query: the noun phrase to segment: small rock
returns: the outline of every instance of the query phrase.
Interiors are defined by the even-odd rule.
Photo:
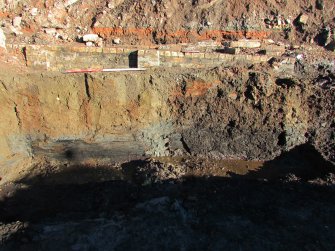
[[[264,42],[270,44],[274,44],[275,42],[275,41],[271,39],[268,39],[264,40]]]
[[[14,17],[13,22],[12,22],[14,27],[18,28],[19,27],[21,26],[22,17],[18,16],[16,17]]]
[[[303,25],[307,24],[308,20],[309,17],[305,14],[301,14],[298,20],[298,22],[301,24],[305,24]]]
[[[33,16],[37,16],[38,12],[38,9],[36,8],[32,8],[30,12],[31,15]]]
[[[291,49],[296,50],[294,49],[299,49],[300,47],[300,45],[291,45]]]
[[[298,61],[302,61],[304,59],[304,55],[302,54],[298,54],[296,57],[297,62]]]
[[[229,94],[228,97],[233,100],[236,100],[238,96],[236,92],[233,92]]]
[[[64,5],[66,7],[67,7],[79,1],[80,0],[67,0]]]
[[[212,24],[212,23],[208,21],[207,20],[205,25],[207,26],[211,26]]]
[[[88,41],[87,43],[86,41],[86,46],[91,47],[93,46],[93,42]]]
[[[103,39],[101,38],[100,37],[96,43],[97,46],[99,47],[103,47]]]
[[[2,29],[0,27],[0,47],[5,48],[6,48],[6,37]]]
[[[57,32],[55,28],[47,28],[43,30],[45,31],[44,32],[49,35],[55,35]]]
[[[113,38],[113,43],[116,44],[120,44],[121,41],[120,38],[115,38],[114,40]]]
[[[63,40],[69,40],[69,36],[66,34],[60,34],[60,37],[59,38]]]
[[[98,41],[99,37],[97,34],[87,34],[83,36],[83,41],[86,42],[94,42]]]

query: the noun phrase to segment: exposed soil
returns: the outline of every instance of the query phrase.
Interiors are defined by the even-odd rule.
[[[78,167],[78,172],[51,174],[22,180],[2,188],[1,193],[1,220],[0,231],[2,250],[180,250],[333,250],[335,246],[334,240],[335,222],[333,216],[335,212],[335,176],[331,171],[332,165],[324,161],[316,150],[307,145],[296,149],[272,161],[263,163],[262,169],[258,169],[259,163],[235,161],[212,162],[208,160],[191,158],[148,160],[125,163],[118,169],[126,174],[124,179],[101,181],[113,177],[114,169],[100,168],[89,170]],[[99,182],[92,182],[92,178],[98,180],[92,173],[103,173]],[[238,174],[247,166],[250,170],[242,175]],[[85,180],[85,171],[90,174],[91,181]],[[81,177],[75,181],[73,175]],[[111,170],[112,176],[105,175]]]
[[[7,50],[0,48],[0,250],[204,250],[278,250],[335,251],[335,66],[334,55],[335,33],[334,2],[326,0],[259,0],[255,1],[215,0],[151,0],[87,0],[8,1],[0,2],[0,46],[7,42]],[[201,47],[201,52],[224,50],[227,42],[241,38],[258,39],[264,47],[275,45],[281,52],[264,63],[229,63],[213,68],[194,69],[157,67],[134,73],[64,75],[57,72],[43,72],[28,67],[25,51],[18,44],[54,44],[92,46],[127,46],[179,51]],[[261,48],[241,48],[238,53],[243,56],[277,52]],[[83,45],[83,34],[98,33],[97,40]],[[295,65],[285,65],[287,59],[295,59]]]

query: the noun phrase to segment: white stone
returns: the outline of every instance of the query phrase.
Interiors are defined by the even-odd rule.
[[[261,45],[260,41],[256,40],[252,40],[243,39],[236,41],[234,41],[230,42],[229,47],[242,48],[259,48]]]
[[[91,47],[93,46],[93,42],[89,42],[91,41],[87,42],[86,41],[86,46]]]
[[[67,0],[64,5],[66,6],[64,7],[67,7],[79,1],[80,0]]]
[[[22,17],[18,16],[16,17],[14,17],[13,22],[12,22],[14,27],[18,27],[17,28],[21,26]]]
[[[303,54],[298,54],[296,57],[297,61],[300,61],[304,59],[304,58]]]
[[[86,42],[96,42],[99,38],[100,37],[96,34],[87,34],[83,36],[83,41]]]
[[[0,27],[0,47],[7,49],[6,48],[6,37],[2,29]]]
[[[101,38],[100,37],[96,43],[97,46],[99,47],[103,47],[103,39]]]
[[[31,15],[33,16],[37,16],[38,12],[38,9],[36,8],[32,8],[30,12]]]
[[[44,32],[49,35],[55,35],[57,32],[58,31],[54,28],[48,28],[44,29]]]
[[[115,38],[114,40],[113,38],[113,43],[116,44],[120,44],[121,41],[120,38]]]
[[[274,44],[275,43],[274,40],[270,39],[265,39],[264,42],[270,44]]]

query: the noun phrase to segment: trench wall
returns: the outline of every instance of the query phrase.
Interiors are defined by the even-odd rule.
[[[24,52],[27,66],[36,69],[52,71],[62,71],[67,69],[80,68],[117,68],[140,67],[182,67],[193,68],[214,67],[225,63],[240,62],[256,63],[265,62],[270,58],[266,55],[246,55],[240,54],[234,55],[219,53],[194,53],[166,50],[158,50],[151,47],[146,47],[142,49],[133,48],[107,47],[102,48],[94,47],[76,46],[68,47],[53,45],[48,46],[42,45],[32,45],[26,46],[12,45],[11,49],[21,50]]]

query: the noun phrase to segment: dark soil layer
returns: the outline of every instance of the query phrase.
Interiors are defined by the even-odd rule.
[[[99,183],[95,182],[83,184],[60,184],[50,183],[46,177],[37,177],[8,186],[1,191],[0,232],[1,250],[149,250],[334,250],[335,246],[335,175],[329,172],[334,170],[331,162],[324,161],[319,153],[307,145],[288,152],[272,161],[266,162],[259,171],[252,171],[243,176],[229,172],[227,176],[215,177],[210,175],[211,170],[210,162],[188,159],[182,160],[178,168],[154,160],[131,162],[121,167],[127,171],[132,169],[132,176],[127,180],[110,181]],[[187,170],[193,169],[199,176],[187,176]]]

